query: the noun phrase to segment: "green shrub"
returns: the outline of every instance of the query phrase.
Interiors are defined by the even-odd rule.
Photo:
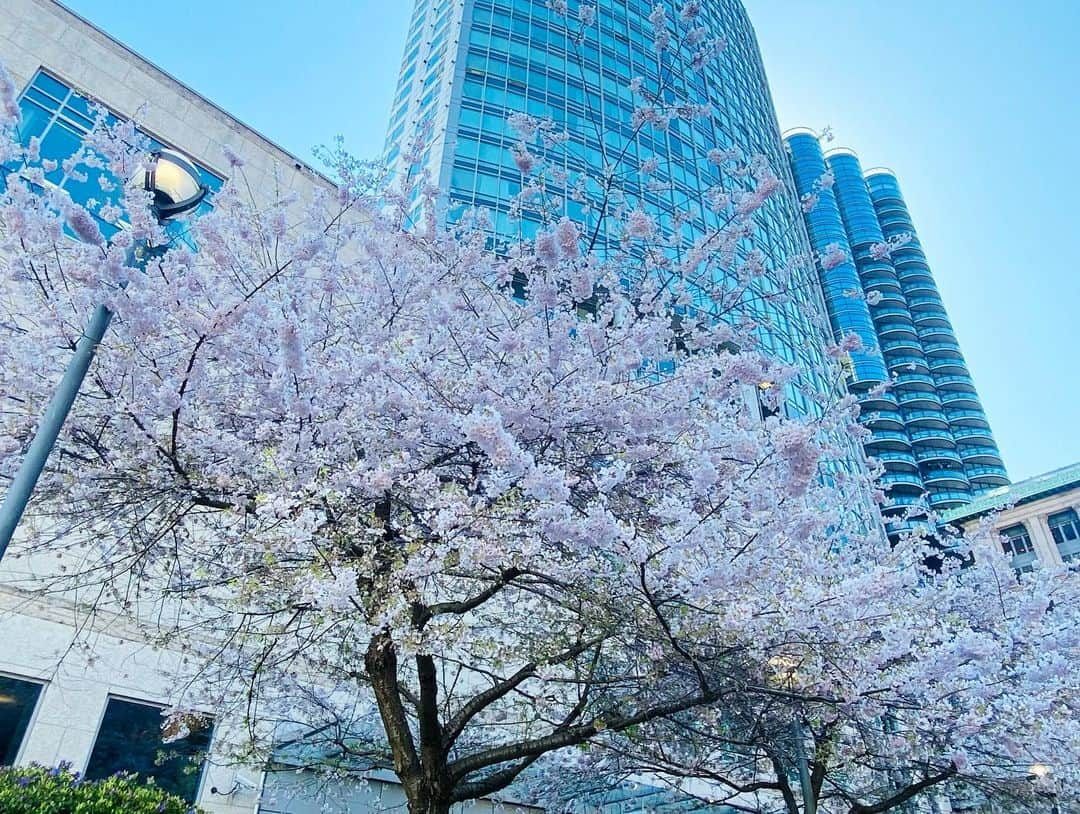
[[[180,798],[169,794],[149,782],[142,783],[136,775],[118,775],[99,781],[83,781],[78,773],[73,773],[67,763],[52,769],[40,766],[0,768],[0,811],[4,814],[198,814],[196,809]]]

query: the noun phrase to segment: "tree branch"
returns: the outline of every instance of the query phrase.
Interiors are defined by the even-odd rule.
[[[943,782],[958,774],[957,768],[954,764],[936,775],[929,776],[879,803],[867,805],[857,803],[853,804],[849,810],[849,814],[882,814],[901,805],[908,800],[919,794],[926,789]]]
[[[508,744],[479,752],[452,762],[448,768],[452,777],[460,779],[475,771],[491,766],[528,757],[537,757],[545,753],[585,742],[599,733],[608,730],[617,732],[658,718],[715,702],[721,697],[719,693],[712,691],[697,693],[630,715],[613,714],[595,719],[590,723],[556,730],[544,737]]]
[[[530,661],[511,676],[472,698],[463,706],[461,710],[448,721],[444,731],[444,744],[447,751],[454,744],[468,723],[473,717],[496,701],[505,696],[528,679],[534,676],[541,663]],[[544,662],[548,664],[558,664],[577,657],[604,640],[607,636],[600,636],[578,644]]]

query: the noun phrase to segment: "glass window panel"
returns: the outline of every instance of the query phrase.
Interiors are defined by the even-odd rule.
[[[52,113],[44,109],[37,104],[24,97],[20,104],[21,120],[19,131],[19,138],[21,143],[28,143],[31,137],[40,136],[48,126],[52,119]]]
[[[188,736],[168,743],[164,742],[162,732],[162,707],[110,697],[85,775],[90,780],[106,778],[118,772],[135,772],[143,779],[152,777],[158,786],[193,803],[198,793],[204,759],[210,744],[212,725],[208,719],[203,725],[193,725]]]
[[[60,81],[45,73],[39,72],[34,78],[32,82],[32,86],[54,97],[59,100],[65,99],[70,89]]]
[[[0,765],[12,765],[17,756],[41,692],[42,684],[0,675]]]

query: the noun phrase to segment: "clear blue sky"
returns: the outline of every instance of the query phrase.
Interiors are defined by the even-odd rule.
[[[887,165],[897,174],[1012,477],[1019,479],[1080,460],[1080,70],[1080,2],[1072,0],[914,0],[745,0],[756,27],[782,127],[831,125],[838,145],[857,149],[866,167]],[[132,0],[66,0],[72,8],[278,143],[303,156],[340,133],[356,154],[374,157],[380,152],[411,5],[410,0],[184,0],[179,21],[190,28],[190,40],[162,35],[163,25],[145,2]]]

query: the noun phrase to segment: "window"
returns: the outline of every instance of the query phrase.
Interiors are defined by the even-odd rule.
[[[1080,521],[1075,510],[1071,509],[1048,516],[1047,521],[1053,539],[1057,546],[1063,561],[1080,560]]]
[[[162,731],[162,707],[110,697],[85,774],[89,780],[102,779],[121,771],[134,772],[144,779],[152,777],[158,786],[193,803],[198,793],[204,758],[211,741],[212,725],[210,719],[195,719],[188,722],[189,734],[166,743]]]
[[[40,683],[0,675],[0,766],[13,764],[18,754],[43,687]]]
[[[1026,527],[1022,524],[1017,524],[1001,531],[1002,545],[1004,552],[1012,558],[1013,569],[1023,572],[1033,571],[1037,557]]]
[[[116,179],[107,178],[102,170],[82,167],[76,172],[66,172],[62,163],[77,152],[84,138],[94,125],[95,112],[90,101],[67,84],[43,71],[38,71],[20,99],[21,124],[19,130],[20,141],[27,145],[33,137],[40,139],[40,154],[43,159],[56,162],[57,166],[45,176],[47,181],[66,190],[75,202],[88,206],[96,213],[103,204],[117,204],[121,194],[115,186]],[[219,190],[224,180],[196,163],[201,182],[212,191]],[[109,238],[117,232],[117,226],[98,217],[103,236]],[[198,215],[212,209],[210,201],[205,201],[195,210]],[[145,133],[155,149],[167,146]],[[171,222],[168,227],[173,234],[184,227]],[[111,124],[118,120],[110,112],[106,119]],[[98,207],[89,206],[95,200]]]

